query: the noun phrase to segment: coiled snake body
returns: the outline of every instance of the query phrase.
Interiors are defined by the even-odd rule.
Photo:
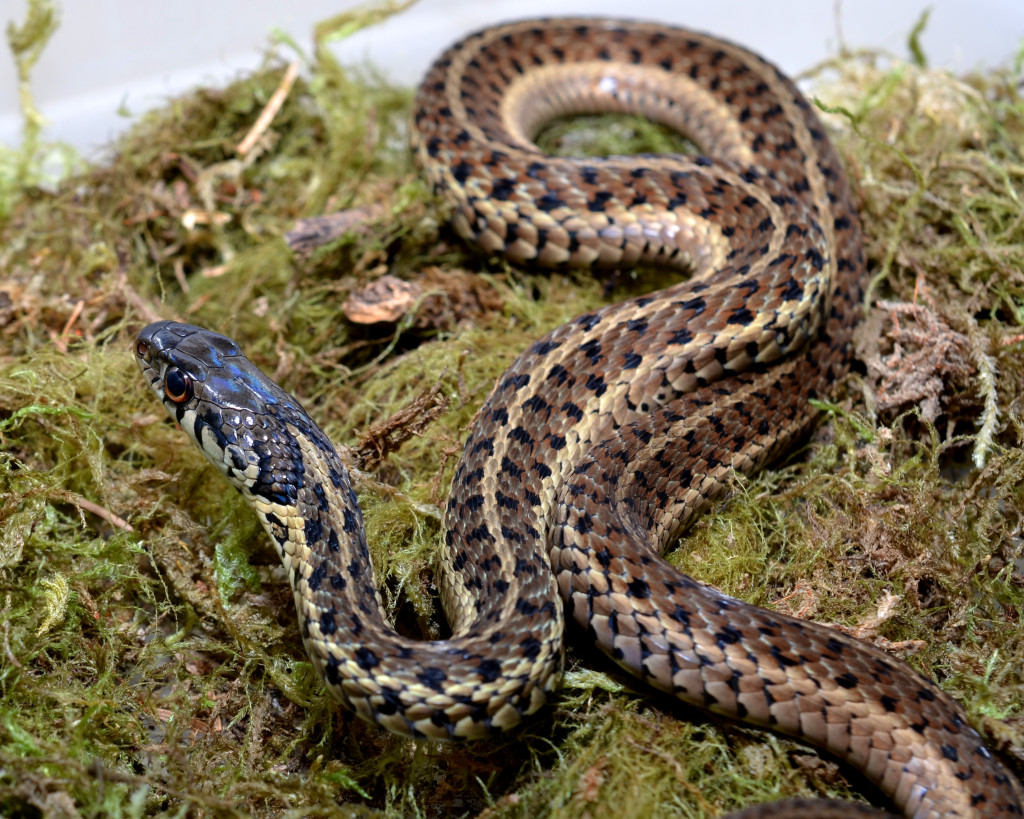
[[[296,402],[257,370],[228,338],[193,326],[162,321],[141,331],[137,359],[154,390],[191,438],[253,505],[289,571],[307,650],[333,694],[362,717],[415,738],[475,738],[507,730],[538,709],[560,679],[564,607],[612,658],[654,686],[702,707],[803,738],[850,762],[910,816],[1021,816],[1020,785],[989,753],[959,707],[939,689],[884,652],[824,627],[753,607],[683,577],[658,556],[720,489],[731,470],[752,471],[780,452],[813,418],[809,402],[845,373],[864,274],[860,230],[843,170],[819,120],[795,87],[771,65],[742,48],[691,32],[645,24],[592,20],[550,20],[491,27],[451,47],[428,72],[416,100],[414,145],[425,174],[452,207],[457,231],[485,251],[545,267],[664,263],[693,269],[692,280],[576,318],[532,345],[502,376],[476,418],[454,477],[440,559],[442,599],[454,633],[450,640],[422,643],[399,636],[383,616],[355,495],[332,445]],[[556,159],[541,154],[530,137],[553,116],[597,110],[637,111],[688,134],[708,155]]]

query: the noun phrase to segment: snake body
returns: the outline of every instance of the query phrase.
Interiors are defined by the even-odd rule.
[[[383,614],[356,499],[335,449],[295,399],[268,380],[227,337],[189,325],[160,321],[139,333],[136,352],[142,371],[173,417],[253,506],[279,551],[292,583],[306,649],[332,692],[357,714],[390,730],[422,738],[477,738],[510,729],[539,708],[561,677],[564,608],[615,661],[654,686],[689,703],[802,738],[851,763],[910,816],[1021,816],[1021,786],[988,751],[956,702],[895,658],[828,628],[750,606],[684,577],[659,557],[736,471],[750,472],[778,454],[813,420],[809,400],[824,395],[847,368],[864,272],[860,232],[845,174],[818,118],[794,85],[769,63],[739,47],[696,33],[654,25],[597,20],[551,20],[514,23],[484,30],[451,47],[430,69],[415,100],[414,145],[424,173],[451,207],[456,230],[483,251],[546,267],[672,265],[694,271],[689,281],[576,318],[533,344],[500,379],[477,415],[452,482],[438,579],[454,635],[434,643],[398,636]],[[596,111],[635,111],[687,133],[707,155],[557,159],[542,154],[532,141],[537,128],[553,116]]]

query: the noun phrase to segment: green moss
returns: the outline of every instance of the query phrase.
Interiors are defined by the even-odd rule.
[[[573,630],[565,687],[538,719],[507,740],[462,747],[417,744],[387,735],[340,710],[322,688],[300,645],[290,591],[252,514],[174,429],[138,377],[130,351],[135,330],[154,318],[173,316],[224,329],[308,406],[336,442],[349,444],[439,380],[449,409],[357,483],[385,599],[401,630],[430,638],[445,634],[431,569],[447,487],[469,422],[505,366],[544,331],[599,304],[647,289],[665,274],[628,276],[606,285],[584,276],[543,275],[476,258],[451,241],[403,146],[410,92],[386,86],[373,73],[342,70],[318,47],[257,151],[240,161],[234,148],[282,79],[280,57],[226,88],[197,90],[148,116],[118,143],[115,159],[43,191],[26,177],[8,194],[0,236],[0,621],[0,814],[35,816],[74,805],[82,815],[270,815],[704,816],[782,795],[849,794],[843,775],[799,744],[713,719],[651,693],[590,650]],[[1006,755],[1020,757],[1021,672],[1022,390],[1024,123],[1018,70],[962,78],[861,54],[833,61],[813,83],[822,104],[849,113],[829,118],[857,189],[875,295],[927,304],[968,351],[969,373],[956,380],[940,369],[937,415],[911,401],[880,411],[875,380],[858,374],[839,387],[819,431],[785,462],[752,478],[737,478],[730,499],[702,518],[671,559],[685,570],[745,599],[915,647],[908,661],[941,681]],[[398,333],[361,333],[340,317],[345,298],[386,271],[409,280],[426,268],[480,274],[503,308],[430,330],[411,322]],[[547,136],[572,153],[688,149],[628,119],[600,120]],[[385,215],[303,257],[291,253],[282,237],[298,217],[383,202]],[[889,311],[876,309],[883,346],[895,343]],[[333,31],[348,30],[360,18],[333,20]],[[974,443],[987,435],[978,467]]]
[[[558,118],[545,126],[535,139],[537,145],[548,154],[563,156],[593,156],[628,155],[640,153],[681,154],[696,153],[696,147],[690,140],[673,130],[639,116],[618,114]]]

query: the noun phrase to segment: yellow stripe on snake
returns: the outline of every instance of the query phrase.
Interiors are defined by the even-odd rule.
[[[693,270],[690,281],[577,318],[534,343],[502,376],[477,416],[453,480],[439,565],[442,600],[454,634],[447,641],[419,642],[396,634],[382,610],[355,494],[333,446],[295,401],[256,369],[228,338],[190,325],[162,322],[141,331],[137,358],[152,387],[189,436],[252,504],[288,568],[306,648],[332,693],[364,719],[417,738],[477,738],[512,729],[540,707],[561,678],[564,609],[618,663],[656,688],[714,712],[799,737],[850,763],[910,816],[1021,816],[1021,785],[986,749],[959,706],[934,685],[880,650],[828,628],[750,606],[684,577],[659,557],[722,488],[732,471],[750,472],[777,455],[814,420],[810,403],[845,373],[862,295],[863,260],[859,225],[839,160],[810,104],[776,68],[742,48],[699,34],[655,25],[598,20],[548,20],[496,26],[464,39],[441,56],[426,76],[415,102],[414,145],[424,173],[452,209],[457,232],[486,252],[545,267],[668,265]],[[531,140],[552,117],[594,111],[638,112],[689,135],[707,156],[549,158]],[[787,804],[773,816],[862,815],[861,808],[830,803]]]

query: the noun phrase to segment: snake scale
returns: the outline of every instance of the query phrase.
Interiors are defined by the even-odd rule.
[[[576,318],[536,342],[502,375],[473,424],[452,484],[438,581],[454,635],[446,641],[420,642],[396,634],[382,610],[355,493],[333,446],[297,402],[254,367],[230,338],[189,325],[160,321],[139,333],[136,357],[149,383],[183,429],[254,507],[288,570],[307,651],[334,695],[360,716],[392,731],[420,738],[478,738],[513,728],[539,708],[561,679],[564,609],[613,660],[653,686],[697,706],[801,738],[850,763],[909,816],[1021,816],[1021,785],[986,749],[959,706],[937,687],[879,649],[818,625],[753,607],[684,577],[659,557],[737,470],[749,473],[780,453],[814,419],[810,403],[847,371],[864,272],[860,230],[844,171],[813,109],[778,69],[743,48],[694,32],[635,22],[578,19],[519,22],[482,30],[453,46],[429,69],[415,102],[413,146],[426,176],[450,207],[457,232],[487,253],[550,268],[655,264],[691,270],[689,281]],[[689,135],[704,155],[554,158],[542,154],[531,138],[552,117],[597,111],[637,112]],[[864,807],[814,802],[753,809],[742,816],[860,816]]]

